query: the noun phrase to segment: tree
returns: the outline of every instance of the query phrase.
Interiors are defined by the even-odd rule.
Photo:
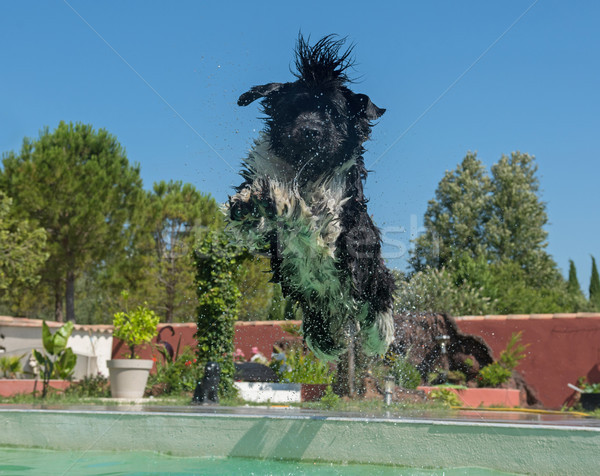
[[[153,238],[150,230],[148,193],[142,192],[123,232],[122,240],[123,244],[122,252],[111,253],[102,260],[94,262],[79,275],[76,281],[76,314],[80,323],[97,324],[107,324],[112,323],[114,313],[119,309],[144,305],[158,294],[156,290],[158,286],[155,275],[151,272],[153,268],[154,250]],[[122,291],[128,291],[128,300],[123,300]]]
[[[38,283],[41,277],[40,271],[48,256],[45,250],[46,244],[46,232],[41,228],[34,227],[29,221],[16,217],[12,212],[12,200],[0,191],[0,297],[7,299],[20,293],[23,288],[31,287]]]
[[[452,277],[454,287],[472,290],[489,301],[490,306],[498,312],[557,312],[572,309],[580,305],[568,296],[566,284],[552,258],[545,250],[547,234],[544,227],[547,223],[545,203],[540,200],[536,165],[533,156],[516,152],[509,157],[504,156],[491,168],[492,178],[488,177],[481,163],[474,155],[469,153],[455,171],[446,173],[435,192],[435,199],[430,201],[425,216],[425,233],[416,239],[410,262],[415,273],[423,272],[417,279],[429,279],[430,269],[443,270]]]
[[[222,215],[215,200],[209,196],[201,194],[193,185],[179,181],[161,182],[154,184],[153,191],[148,193],[149,214],[147,226],[152,236],[153,252],[149,264],[149,282],[153,283],[150,302],[157,311],[165,316],[167,323],[176,320],[188,320],[194,315],[195,307],[194,278],[195,272],[192,254],[194,244],[203,230],[221,228],[223,222]]]
[[[1,186],[14,200],[15,207],[34,222],[45,229],[48,236],[48,250],[50,255],[42,274],[42,282],[52,290],[55,303],[55,318],[60,322],[63,318],[63,301],[66,302],[66,320],[75,320],[75,281],[81,273],[110,256],[124,258],[128,222],[142,194],[139,165],[131,166],[119,142],[104,129],[94,130],[91,125],[61,122],[52,133],[46,126],[36,140],[24,139],[20,154],[10,153],[3,158],[4,168],[0,177]]]
[[[491,168],[492,174],[490,201],[490,218],[485,227],[485,237],[488,242],[487,247],[492,262],[516,262],[525,272],[526,279],[534,286],[539,287],[555,284],[559,276],[556,264],[546,251],[548,234],[544,227],[548,221],[544,203],[539,198],[539,182],[536,175],[537,167],[532,156],[515,152],[509,157],[504,156]]]
[[[595,311],[600,311],[600,279],[595,259],[592,255],[592,267],[590,283],[589,288],[589,300],[591,305]]]
[[[485,228],[489,214],[489,200],[490,180],[485,171],[483,164],[479,161],[474,153],[468,153],[456,170],[446,172],[435,192],[435,199],[429,201],[424,221],[426,232],[415,240],[415,246],[409,261],[415,272],[422,271],[429,267],[437,269],[450,268],[461,253],[466,253],[473,257],[479,256],[485,253]]]
[[[569,273],[567,285],[567,293],[572,303],[571,309],[576,312],[583,311],[589,311],[593,310],[592,303],[587,300],[581,289],[578,279],[575,265],[573,261],[569,259]]]
[[[446,312],[452,315],[476,315],[489,313],[493,305],[488,297],[483,296],[481,290],[476,288],[465,282],[457,287],[451,273],[444,269],[438,270],[433,267],[426,270],[415,273],[410,280],[399,274],[395,274],[397,286],[394,311],[398,313],[431,312]]]
[[[234,345],[234,324],[238,317],[240,298],[241,294],[235,282],[236,275],[239,271],[241,263],[248,258],[243,250],[231,242],[223,232],[209,231],[202,236],[194,252],[196,268],[196,287],[198,300],[196,340],[198,361],[203,364],[214,362],[219,363],[221,371],[220,393],[227,396],[233,393],[234,363],[233,359]]]
[[[489,286],[483,289],[484,294],[494,300],[494,313],[505,314],[554,313],[571,311],[575,310],[577,305],[568,293],[566,281],[558,275],[555,281],[544,285],[536,286],[532,284],[531,279],[526,270],[516,262],[505,261],[490,264],[490,269],[492,278]]]
[[[567,288],[571,295],[582,295],[582,293],[579,282],[577,276],[576,268],[573,260],[569,260],[569,270]]]

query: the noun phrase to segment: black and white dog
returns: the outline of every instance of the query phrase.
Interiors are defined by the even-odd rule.
[[[300,35],[296,49],[296,82],[272,83],[253,87],[239,98],[238,105],[245,106],[260,98],[267,125],[245,160],[244,181],[229,200],[230,230],[254,251],[270,255],[274,281],[281,284],[283,293],[299,303],[303,312],[303,333],[308,346],[321,358],[334,358],[345,351],[349,337],[358,331],[364,349],[371,354],[384,354],[393,338],[392,297],[394,282],[381,257],[381,235],[368,214],[362,185],[367,175],[362,155],[364,151],[362,144],[369,138],[372,122],[386,111],[374,105],[368,96],[352,92],[346,85],[350,81],[346,72],[352,65],[351,48],[341,52],[344,41],[330,34],[311,46]]]

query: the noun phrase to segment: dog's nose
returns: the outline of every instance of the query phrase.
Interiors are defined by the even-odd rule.
[[[313,126],[307,126],[303,127],[302,132],[306,139],[313,140],[320,139],[322,134],[320,129],[317,128]]]

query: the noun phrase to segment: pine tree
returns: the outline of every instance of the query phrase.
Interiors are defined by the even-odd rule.
[[[192,320],[195,313],[196,300],[194,290],[195,267],[191,257],[194,245],[199,237],[200,232],[221,227],[223,219],[217,203],[212,197],[200,193],[193,185],[179,181],[154,183],[153,190],[147,194],[148,210],[146,225],[152,236],[152,251],[148,266],[148,281],[147,292],[150,296],[149,303],[167,322]]]
[[[44,229],[36,227],[24,219],[13,214],[12,200],[0,191],[0,299],[9,299],[21,293],[23,289],[34,286],[41,278],[40,271],[48,255],[45,250],[47,237]]]
[[[589,288],[589,299],[590,303],[594,310],[600,311],[600,278],[596,264],[595,258],[592,255],[592,267],[590,283]]]
[[[55,320],[63,320],[63,303],[65,303],[67,320],[75,320],[75,280],[93,266],[111,256],[116,259],[125,258],[127,226],[143,191],[138,165],[131,166],[123,149],[116,138],[103,129],[96,131],[90,125],[61,122],[54,132],[45,127],[37,140],[24,139],[20,154],[10,153],[3,158],[3,170],[0,174],[0,186],[12,199],[16,210],[47,231],[49,257],[42,273],[42,284],[46,287],[41,295],[49,294],[55,298]]]

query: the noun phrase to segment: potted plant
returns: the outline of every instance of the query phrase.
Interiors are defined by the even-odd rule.
[[[301,384],[301,401],[318,401],[325,395],[328,386],[332,384],[335,374],[330,368],[328,363],[320,360],[311,352],[306,352],[301,348],[297,346],[292,346],[292,348],[280,358],[275,360],[273,367],[277,372],[281,381]]]
[[[133,312],[116,312],[113,322],[114,327],[113,336],[122,340],[129,347],[129,359],[112,359],[107,362],[109,374],[111,392],[112,398],[141,398],[144,393],[149,373],[153,365],[153,360],[147,359],[139,359],[136,353],[136,346],[149,343],[158,333],[157,327],[160,319],[153,311],[144,306],[138,306]],[[128,296],[127,292],[123,292],[122,295],[126,301]]]
[[[587,381],[585,377],[581,377],[578,381],[578,385],[580,392],[580,403],[583,409],[587,411],[593,411],[600,407],[600,383],[591,383]]]

